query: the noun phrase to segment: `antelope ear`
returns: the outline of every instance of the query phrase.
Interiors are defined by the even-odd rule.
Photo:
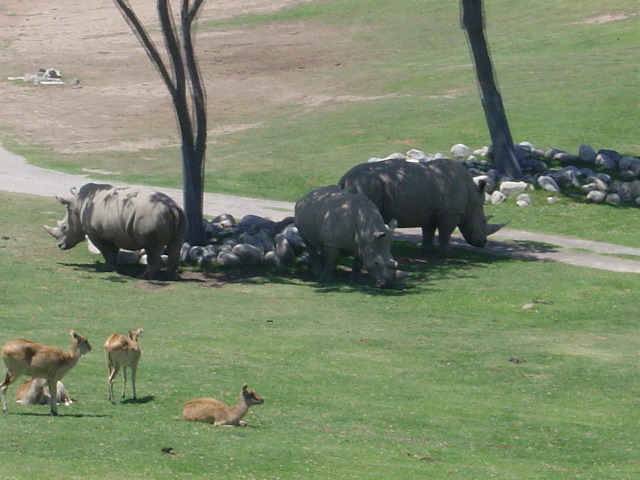
[[[68,331],[69,335],[75,338],[77,337],[77,335],[76,331],[72,328],[71,327]]]
[[[248,383],[244,383],[243,386],[243,391],[247,389],[248,387]]]

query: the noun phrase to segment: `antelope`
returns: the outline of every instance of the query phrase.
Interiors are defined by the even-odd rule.
[[[43,405],[50,404],[51,400],[50,392],[47,384],[47,380],[43,378],[34,378],[24,381],[16,390],[14,396],[17,403],[28,405]],[[56,402],[59,404],[63,403],[67,406],[73,403],[74,399],[70,398],[63,383],[60,381],[57,382],[57,395]]]
[[[57,383],[70,370],[77,364],[81,356],[91,350],[91,345],[85,337],[76,333],[74,329],[69,329],[69,333],[72,338],[70,351],[65,352],[57,348],[48,346],[22,339],[13,340],[5,344],[2,349],[2,358],[6,368],[5,380],[0,385],[3,412],[7,413],[6,396],[6,390],[13,381],[24,374],[28,375],[34,378],[42,378],[46,379],[50,393],[50,399],[51,415],[57,416]]]
[[[245,383],[239,395],[235,406],[230,407],[219,401],[212,398],[195,398],[184,403],[183,408],[183,420],[207,423],[222,426],[245,426],[248,424],[241,420],[246,414],[250,406],[264,404],[264,399],[253,390],[248,388],[248,384]]]
[[[136,393],[136,377],[137,367],[141,354],[140,348],[137,339],[144,330],[140,328],[135,331],[128,331],[129,338],[119,334],[113,334],[105,341],[104,348],[106,356],[106,361],[108,373],[107,381],[108,385],[108,400],[115,405],[113,390],[113,381],[122,366],[123,372],[123,384],[122,399],[125,395],[127,378],[126,373],[129,366],[131,369],[131,377],[133,400],[137,400]]]

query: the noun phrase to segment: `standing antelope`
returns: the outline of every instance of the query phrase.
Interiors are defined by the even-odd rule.
[[[8,387],[15,379],[24,374],[37,378],[43,378],[47,379],[50,395],[51,415],[57,415],[57,382],[71,369],[77,364],[81,356],[91,350],[91,346],[86,338],[76,333],[72,328],[68,330],[72,338],[70,351],[65,352],[57,348],[48,346],[22,339],[13,340],[5,344],[2,349],[2,356],[6,369],[6,376],[0,387],[3,412],[7,413],[6,396],[6,391]]]
[[[133,400],[136,400],[136,377],[137,367],[141,354],[140,348],[137,339],[144,329],[140,328],[135,331],[128,331],[129,338],[119,334],[112,334],[105,342],[104,346],[108,375],[107,381],[108,385],[108,399],[111,403],[115,404],[113,392],[113,381],[122,366],[123,372],[123,387],[122,398],[125,398],[125,392],[127,379],[126,372],[129,366],[131,369],[131,379],[133,396]]]
[[[253,390],[248,388],[248,384],[245,383],[239,395],[235,406],[230,407],[219,401],[212,398],[195,398],[184,403],[183,408],[183,418],[188,421],[210,423],[214,425],[229,426],[247,426],[246,422],[242,421],[250,406],[264,404],[264,399]]]

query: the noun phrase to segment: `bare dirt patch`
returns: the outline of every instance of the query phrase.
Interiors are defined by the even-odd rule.
[[[5,0],[0,7],[0,110],[10,113],[0,117],[0,130],[7,132],[23,143],[44,145],[60,153],[95,152],[109,150],[126,151],[178,144],[172,106],[166,88],[132,32],[113,3],[100,0],[73,1],[62,0],[52,3],[46,0]],[[196,49],[207,89],[211,140],[227,133],[259,126],[260,122],[246,121],[269,107],[291,104],[315,106],[331,101],[355,101],[349,96],[340,97],[336,87],[322,81],[330,70],[363,57],[362,53],[336,47],[344,39],[345,31],[338,35],[327,26],[293,23],[282,25],[260,25],[244,30],[199,29],[196,36]],[[225,2],[206,2],[198,24],[248,13],[267,13],[310,0],[233,0]],[[66,85],[45,86],[19,81],[8,81],[7,77],[35,73],[39,67],[59,69],[66,82],[75,77],[81,82],[76,86]],[[154,1],[132,1],[133,7],[156,39],[158,48],[165,52],[158,35]]]
[[[616,21],[624,20],[634,15],[630,13],[626,12],[616,13],[609,12],[598,16],[589,18],[578,22],[574,22],[574,24],[595,24],[606,23]]]

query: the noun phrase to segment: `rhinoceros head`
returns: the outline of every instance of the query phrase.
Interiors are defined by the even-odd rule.
[[[77,205],[77,192],[72,188],[73,197],[69,199],[55,196],[57,200],[66,207],[66,213],[63,221],[57,221],[57,227],[44,226],[46,231],[58,240],[57,244],[59,248],[65,250],[73,247],[85,239],[85,234],[80,221]]]
[[[363,265],[374,279],[376,287],[385,287],[390,285],[393,281],[407,277],[408,273],[398,270],[398,264],[392,257],[390,251],[390,246],[394,231],[397,225],[396,220],[391,220],[388,227],[385,231],[375,231],[373,241],[369,243],[363,255]]]
[[[484,216],[484,192],[486,185],[486,180],[481,180],[477,186],[477,190],[470,195],[465,217],[458,227],[464,238],[467,243],[473,246],[481,248],[486,245],[488,236],[498,231],[506,225],[506,223],[500,224],[490,224],[488,222],[492,216]]]
[[[487,221],[492,217],[482,214],[474,217],[468,222],[459,225],[459,229],[467,243],[473,246],[481,248],[486,245],[488,236],[498,231],[506,225],[506,223],[498,224],[491,224]]]

